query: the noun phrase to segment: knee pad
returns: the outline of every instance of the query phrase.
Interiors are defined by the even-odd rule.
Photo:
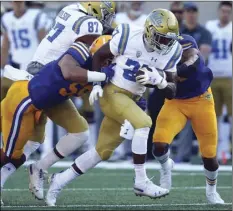
[[[89,130],[87,130],[87,131],[79,133],[69,133],[65,136],[60,139],[55,148],[56,148],[57,152],[62,156],[60,157],[65,157],[69,155],[74,151],[84,144],[88,139],[89,137]]]
[[[150,129],[149,127],[145,127],[145,128],[136,129],[133,137],[132,144],[132,152],[135,154],[140,154],[138,155],[146,154],[147,152],[147,141]]]
[[[153,144],[153,146],[152,153],[154,157],[158,157],[162,156],[168,152],[169,148],[169,145],[170,144],[157,142]]]

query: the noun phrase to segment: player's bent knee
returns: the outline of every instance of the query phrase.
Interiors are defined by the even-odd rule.
[[[155,157],[159,157],[167,153],[169,148],[169,144],[160,142],[155,142],[157,143],[154,143],[152,152]]]
[[[147,114],[146,118],[143,119],[138,126],[135,127],[135,129],[146,128],[150,128],[152,125],[152,120],[151,119]]]
[[[87,131],[79,133],[69,133],[65,136],[60,139],[60,140],[57,144],[55,148],[55,150],[60,156],[58,157],[65,157],[71,154],[72,152],[80,147],[88,140],[89,136],[89,130],[87,130]]]
[[[216,157],[216,152],[217,148],[216,145],[206,145],[208,146],[200,147],[200,149],[202,157],[208,158],[212,158]]]
[[[115,150],[107,149],[107,147],[104,149],[97,146],[96,149],[97,152],[101,159],[101,160],[105,161],[109,159],[113,153],[114,151]]]

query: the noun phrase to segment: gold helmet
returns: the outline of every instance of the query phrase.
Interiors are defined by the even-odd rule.
[[[90,51],[92,55],[100,48],[110,40],[112,39],[112,36],[108,35],[101,35],[103,36],[99,36],[93,43],[90,48]]]
[[[150,13],[146,19],[144,27],[144,38],[146,45],[150,48],[154,50],[163,51],[161,50],[166,51],[170,49],[178,38],[179,34],[179,27],[178,22],[174,14],[168,10],[164,9],[155,9]]]
[[[112,39],[112,36],[108,35],[103,35],[99,37],[93,42],[93,43],[90,48],[90,51],[93,56],[101,47]],[[110,58],[108,58],[108,59],[102,62],[102,66],[107,66],[111,64],[114,57]]]
[[[81,4],[87,11],[88,15],[90,15],[95,17],[104,25],[102,26],[106,26],[110,27],[115,16],[115,12],[116,6],[115,2],[111,1],[106,1],[90,2],[86,1],[88,2],[82,2]]]

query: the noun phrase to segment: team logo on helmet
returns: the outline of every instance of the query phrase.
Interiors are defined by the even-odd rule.
[[[112,8],[112,2],[108,1],[102,1],[108,8]]]

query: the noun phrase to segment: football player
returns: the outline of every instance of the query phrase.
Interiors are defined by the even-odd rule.
[[[142,85],[136,82],[136,75],[140,69],[142,72],[147,69],[151,70],[156,76],[150,82],[151,85],[155,85],[162,89],[170,88],[166,80],[158,73],[157,69],[171,73],[176,71],[176,65],[180,60],[182,52],[182,47],[176,40],[179,33],[179,29],[177,21],[175,17],[170,11],[163,9],[156,9],[150,13],[146,20],[144,28],[134,28],[127,24],[122,24],[117,27],[113,33],[111,40],[100,48],[94,55],[92,65],[93,70],[100,70],[103,61],[110,58],[115,57],[113,61],[115,74],[110,83],[104,86],[104,89],[99,85],[94,86],[90,96],[90,101],[91,105],[100,96],[100,106],[105,116],[101,126],[98,141],[95,147],[89,150],[75,160],[74,164],[70,168],[63,172],[58,174],[54,174],[51,178],[51,184],[45,200],[50,205],[55,205],[57,197],[61,189],[75,178],[85,173],[103,160],[109,159],[112,153],[122,141],[121,125],[128,119],[136,129],[133,135],[132,145],[135,173],[134,191],[136,195],[144,196],[148,196],[152,198],[158,198],[168,194],[168,190],[159,187],[153,184],[147,177],[144,163],[147,150],[147,139],[151,125],[151,118],[135,103],[140,99],[146,88]]]
[[[36,118],[35,117],[37,112],[43,110],[54,107],[65,101],[71,96],[81,96],[92,89],[92,85],[88,82],[103,81],[108,81],[113,76],[114,71],[110,69],[104,69],[104,72],[95,72],[89,71],[91,63],[91,57],[87,47],[80,41],[72,44],[71,46],[59,59],[49,63],[43,67],[39,73],[37,73],[35,77],[29,75],[31,79],[29,82],[25,77],[23,79],[15,82],[10,88],[7,95],[1,103],[3,128],[3,137],[4,147],[1,156],[1,190],[8,177],[7,174],[2,173],[2,169],[9,167],[17,169],[26,161],[26,156],[23,152],[23,148],[28,140],[35,135],[35,129],[37,126]],[[74,138],[73,142],[68,143],[75,149],[77,144],[88,136],[88,129],[87,131],[78,134]],[[8,70],[15,78],[19,69]],[[62,153],[65,154],[71,149],[62,147]],[[82,117],[79,115],[79,121],[82,121]],[[92,39],[87,44],[91,45]],[[61,147],[58,142],[57,148]],[[99,35],[97,35],[92,37],[94,39]],[[30,171],[32,171],[32,167],[30,167]]]
[[[219,143],[217,157],[220,162],[220,159],[223,163],[231,158],[229,137],[231,132],[232,112],[232,1],[223,1],[219,3],[218,12],[219,18],[215,20],[211,20],[206,23],[206,28],[211,32],[213,40],[212,45],[212,51],[208,59],[208,65],[212,70],[214,75],[214,79],[212,85],[212,89],[215,100],[216,113],[218,120],[218,125]],[[222,114],[223,104],[225,104],[227,108],[227,119]],[[227,124],[228,121],[231,124]]]
[[[86,51],[86,46],[83,44],[91,43],[96,36],[102,35],[103,26],[108,27],[110,26],[114,16],[115,6],[115,2],[88,2],[72,4],[62,9],[56,18],[54,26],[46,37],[41,42],[30,64],[28,65],[27,70],[30,74],[34,75],[38,73],[43,66],[52,61],[56,60],[65,53],[74,42],[79,41],[79,50],[85,58],[88,55]],[[29,172],[30,182],[29,187],[33,194],[39,199],[43,199],[43,173],[52,165],[59,160],[67,156],[84,143],[88,138],[88,125],[86,121],[78,112],[76,108],[70,99],[67,100],[52,108],[48,108],[44,109],[44,113],[57,124],[61,126],[67,130],[68,134],[61,138],[59,142],[51,152],[41,160],[29,167]],[[43,138],[45,121],[39,121],[40,129],[37,136]],[[43,140],[39,140],[41,143]],[[65,148],[65,150],[60,148]]]
[[[46,14],[41,12],[41,10],[37,9],[28,9],[26,6],[24,1],[13,1],[12,3],[13,11],[7,12],[2,16],[1,23],[1,28],[3,36],[2,40],[1,51],[1,68],[2,70],[7,63],[9,59],[9,62],[13,67],[21,69],[25,69],[31,60],[33,55],[41,40],[45,37],[46,33],[46,26],[47,18]],[[5,96],[9,87],[13,82],[8,79],[4,78],[2,81],[1,98],[2,100]]]
[[[212,72],[209,68],[205,66],[205,62],[198,49],[197,44],[193,37],[186,35],[182,35],[180,42],[184,50],[180,65],[178,65],[176,74],[177,80],[177,90],[175,99],[171,100],[166,100],[159,114],[156,122],[156,126],[153,137],[154,148],[152,152],[161,165],[160,176],[160,186],[164,188],[171,189],[172,185],[171,171],[174,163],[169,157],[169,146],[174,138],[182,129],[185,125],[188,119],[190,119],[194,131],[199,141],[199,146],[204,166],[204,171],[206,178],[206,195],[208,203],[213,204],[223,204],[224,202],[216,190],[218,171],[219,164],[216,158],[217,142],[217,124],[213,97],[210,86],[213,76]],[[172,112],[172,116],[168,114]]]

